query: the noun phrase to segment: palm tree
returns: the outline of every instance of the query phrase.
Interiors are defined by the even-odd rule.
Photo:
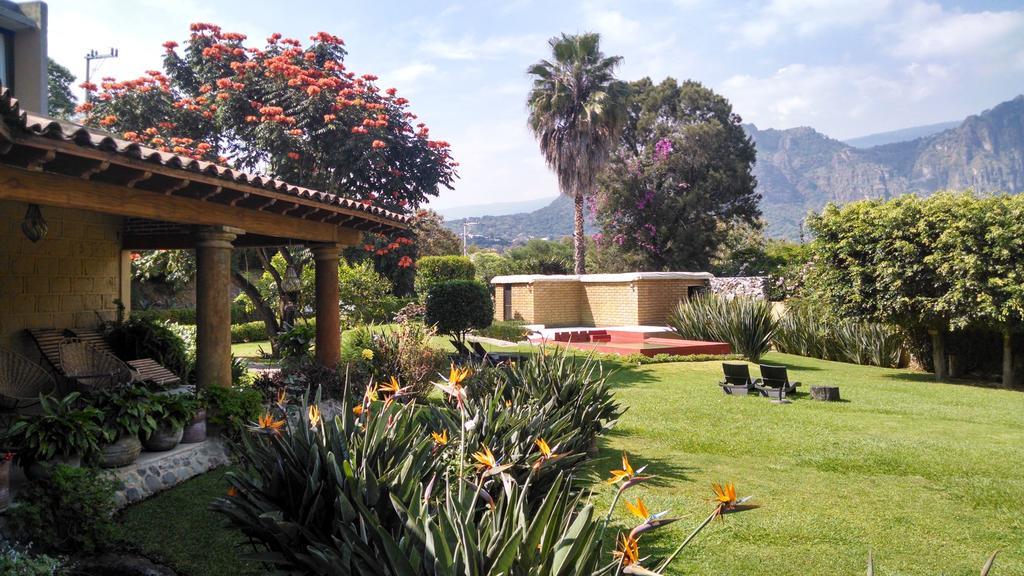
[[[617,56],[607,57],[599,50],[599,34],[587,33],[579,35],[562,35],[549,40],[554,61],[543,60],[531,66],[527,72],[535,78],[528,99],[530,128],[537,138],[548,165],[556,172],[562,193],[573,198],[575,203],[574,244],[575,274],[585,273],[584,199],[594,193],[597,176],[607,161],[610,153],[617,143],[624,116],[624,101],[627,85],[615,79],[614,70],[623,59]]]

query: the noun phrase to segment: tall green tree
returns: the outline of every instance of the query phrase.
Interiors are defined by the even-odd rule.
[[[922,199],[910,195],[889,201],[860,201],[841,208],[831,205],[807,221],[816,238],[812,244],[813,262],[808,281],[809,292],[840,315],[892,323],[912,331],[924,329],[931,333],[934,371],[938,379],[946,375],[945,339],[949,332],[966,329],[995,330],[1003,335],[1003,382],[1008,387],[1014,382],[1012,336],[1024,330],[1024,197],[1000,195],[988,197],[946,192]]]
[[[759,224],[759,198],[752,170],[755,159],[755,146],[742,129],[740,117],[734,113],[728,100],[697,82],[687,81],[679,84],[671,77],[656,85],[647,78],[632,83],[628,100],[626,120],[617,148],[601,177],[597,217],[602,229],[599,242],[616,246],[644,268],[656,270],[679,269],[707,269],[734,227],[739,224],[756,228]]]
[[[48,113],[52,116],[63,119],[69,119],[74,115],[77,104],[77,99],[70,88],[76,79],[69,69],[50,58],[48,62]]]
[[[577,274],[585,273],[584,209],[586,199],[594,195],[598,176],[616,145],[624,118],[624,102],[627,92],[627,85],[617,80],[613,72],[623,58],[616,56],[605,56],[600,50],[598,33],[588,33],[577,35],[564,34],[549,40],[553,60],[541,60],[527,70],[535,78],[527,102],[529,109],[529,126],[538,140],[547,163],[556,173],[562,193],[574,199],[574,267]]]

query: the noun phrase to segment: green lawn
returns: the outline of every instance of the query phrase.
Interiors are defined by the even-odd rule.
[[[948,575],[977,573],[991,551],[1001,549],[993,576],[1024,575],[1024,393],[931,382],[928,375],[771,354],[766,360],[791,366],[792,375],[803,382],[840,385],[844,403],[819,403],[800,396],[790,405],[776,405],[763,398],[726,397],[714,384],[720,376],[720,362],[658,364],[625,368],[614,375],[619,399],[628,409],[591,468],[596,498],[602,507],[609,503],[612,489],[600,482],[627,449],[635,466],[646,464],[657,479],[629,490],[630,499],[642,496],[652,510],[670,509],[681,521],[641,539],[641,552],[661,557],[710,511],[710,481],[734,481],[741,495],[753,494],[761,508],[715,521],[677,560],[669,574],[863,574],[868,549],[874,552],[878,574]],[[205,508],[207,502],[226,488],[214,472],[132,508],[124,516],[137,543],[183,563],[186,574],[246,574],[244,566],[232,560],[235,540]],[[625,523],[624,508],[617,516]]]
[[[720,377],[720,363],[687,363],[648,365],[618,374],[619,398],[629,408],[593,468],[600,473],[617,464],[620,450],[628,450],[635,466],[647,464],[658,480],[630,490],[630,497],[642,496],[653,511],[666,509],[688,518],[641,541],[641,548],[660,557],[709,511],[710,481],[734,481],[741,495],[753,494],[762,508],[728,517],[701,534],[670,573],[679,574],[863,574],[868,550],[873,550],[879,574],[976,574],[992,550],[1001,549],[993,575],[1024,575],[1024,393],[931,382],[929,375],[771,354],[766,361],[790,365],[792,375],[807,384],[840,385],[844,403],[822,403],[799,397],[791,405],[776,405],[763,398],[726,396],[712,384]],[[609,502],[609,488],[599,488],[601,502]]]
[[[224,517],[209,510],[208,507],[213,498],[226,493],[227,485],[223,478],[226,469],[219,469],[195,478],[159,495],[127,508],[121,515],[122,537],[138,547],[155,560],[173,567],[180,574],[192,576],[254,576],[266,573],[255,563],[241,560],[240,556],[251,549],[239,532],[226,528]]]

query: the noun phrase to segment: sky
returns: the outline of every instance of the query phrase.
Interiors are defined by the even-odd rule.
[[[440,208],[551,197],[559,191],[526,124],[527,66],[550,55],[548,39],[561,33],[599,32],[604,53],[625,58],[617,74],[622,79],[696,79],[727,97],[743,120],[764,128],[812,127],[833,138],[842,139],[925,124],[962,119],[1024,92],[1024,0],[952,2],[925,0],[770,0],[759,2],[711,0],[511,0],[484,2],[457,1],[167,0],[49,0],[49,54],[83,80],[85,52],[117,47],[120,57],[102,61],[94,77],[132,78],[159,66],[164,40],[184,41],[190,22],[211,22],[247,35],[255,46],[273,31],[304,40],[321,30],[344,38],[349,54],[345,62],[351,71],[378,74],[380,87],[395,87],[412,102],[410,109],[430,126],[432,138],[450,141],[461,174],[453,190],[445,190],[430,206]]]

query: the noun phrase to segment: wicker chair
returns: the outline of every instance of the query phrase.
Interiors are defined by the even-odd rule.
[[[67,338],[60,343],[59,352],[61,371],[75,386],[79,391],[88,392],[125,385],[133,382],[133,374],[129,366],[119,359],[111,354],[100,351],[87,342],[79,339]]]
[[[27,358],[12,351],[0,349],[0,410],[7,411],[15,411],[38,404],[40,395],[52,393],[56,390],[56,381],[47,371]]]

